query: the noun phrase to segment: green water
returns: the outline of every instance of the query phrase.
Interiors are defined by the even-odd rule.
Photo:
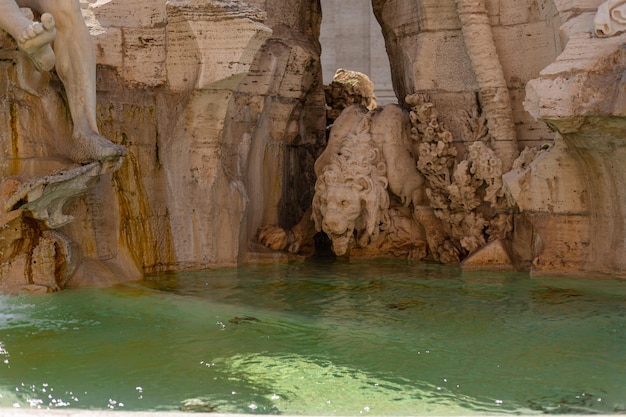
[[[361,262],[319,261],[286,265],[254,266],[228,270],[160,275],[142,282],[101,289],[76,289],[48,295],[0,297],[0,407],[59,407],[138,410],[213,410],[226,413],[358,415],[443,415],[544,413],[616,413],[626,409],[626,281],[531,278],[527,274],[461,273],[459,269],[388,261]]]

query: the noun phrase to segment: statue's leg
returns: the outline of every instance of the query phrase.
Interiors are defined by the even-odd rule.
[[[31,60],[37,69],[42,72],[51,70],[55,64],[55,55],[50,45],[55,38],[56,34],[54,18],[49,14],[42,15],[41,22],[33,22],[24,16],[20,10],[15,0],[0,0],[0,27],[9,33],[17,42],[20,49],[29,56]]]
[[[96,121],[96,59],[91,37],[83,19],[78,0],[19,0],[19,4],[34,9],[41,13],[49,13],[53,15],[56,22],[57,36],[54,44],[56,56],[56,70],[64,85],[74,126],[71,147],[71,157],[75,162],[84,163],[99,160],[115,159],[126,154],[125,148],[110,141],[99,134]]]

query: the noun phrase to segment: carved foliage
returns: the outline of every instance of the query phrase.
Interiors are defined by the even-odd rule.
[[[412,139],[418,143],[419,155],[418,168],[427,180],[426,192],[436,217],[441,220],[446,232],[435,247],[431,247],[435,259],[446,262],[458,261],[480,248],[488,241],[498,238],[504,238],[511,229],[511,220],[502,185],[502,163],[493,150],[486,145],[490,140],[484,117],[476,111],[464,113],[467,119],[465,132],[467,149],[466,159],[456,163],[457,151],[453,144],[452,134],[439,122],[436,109],[426,96],[418,94],[407,96],[406,102],[411,106]]]

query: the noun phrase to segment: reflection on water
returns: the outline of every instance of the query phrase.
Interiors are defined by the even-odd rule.
[[[287,265],[251,266],[237,269],[158,275],[141,282],[104,289],[79,289],[54,294],[0,297],[0,407],[66,407],[107,409],[213,411],[232,413],[353,415],[437,415],[624,412],[626,400],[626,282],[531,278],[527,274],[477,273],[463,274],[456,268],[391,261],[353,262],[314,261]]]

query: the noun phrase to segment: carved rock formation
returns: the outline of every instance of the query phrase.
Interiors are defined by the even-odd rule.
[[[584,10],[573,14],[567,4],[559,4],[560,11],[567,19],[563,26],[568,42],[565,49],[555,62],[545,68],[538,77],[528,84],[525,108],[535,117],[545,122],[558,133],[554,147],[539,156],[520,173],[505,177],[521,211],[532,226],[534,259],[532,269],[542,274],[564,274],[625,276],[626,262],[622,255],[625,249],[626,235],[624,231],[626,196],[621,185],[626,181],[624,137],[626,130],[626,100],[623,76],[626,64],[623,46],[626,35],[604,38],[595,37],[591,32],[598,15],[606,22],[606,9],[594,10],[601,2],[596,2]],[[609,7],[618,3],[610,1],[602,4]]]
[[[314,177],[300,174],[300,166],[311,166],[325,136],[324,97],[319,75],[319,8],[307,4],[287,10],[278,6],[278,1],[263,3],[264,10],[247,3],[226,1],[128,1],[82,1],[83,11],[96,47],[98,67],[98,122],[102,134],[127,147],[129,154],[121,168],[114,174],[104,175],[96,187],[65,205],[66,213],[76,219],[57,230],[82,251],[81,261],[70,283],[76,285],[137,279],[146,272],[228,266],[244,261],[250,234],[263,216],[278,218],[279,212],[291,212],[294,207],[310,204]],[[4,33],[0,47],[0,67],[3,91],[8,92],[2,103],[3,178],[19,176],[35,182],[57,170],[66,171],[76,167],[63,158],[67,153],[62,140],[71,130],[62,89],[54,74],[38,74]],[[301,180],[301,196],[288,193],[281,184],[287,177]],[[250,189],[266,196],[250,202]],[[264,171],[279,169],[276,182]],[[274,31],[262,23],[271,20]]]
[[[2,257],[0,263],[0,292],[17,292],[26,290],[32,292],[47,292],[62,289],[67,286],[83,260],[83,252],[79,247],[62,233],[55,231],[73,221],[73,217],[64,213],[64,209],[72,200],[89,192],[103,175],[116,171],[121,166],[122,159],[103,163],[97,162],[49,175],[34,178],[23,183],[16,177],[5,178],[1,186],[2,191],[3,213],[0,217],[0,230],[2,245]]]
[[[392,110],[355,113],[335,125],[328,147],[325,93],[321,80],[319,33],[321,14],[319,2],[272,0],[228,1],[80,0],[95,44],[98,67],[98,124],[103,135],[127,147],[129,156],[116,172],[99,172],[99,182],[91,184],[92,175],[66,160],[71,124],[61,84],[54,74],[39,74],[6,34],[0,34],[0,86],[5,93],[0,101],[0,168],[6,204],[24,183],[30,191],[9,204],[13,210],[3,214],[7,246],[2,248],[1,282],[13,288],[23,286],[36,290],[136,278],[145,273],[237,265],[266,256],[253,239],[260,225],[275,224],[281,232],[269,245],[294,251],[305,250],[296,236],[313,236],[299,222],[311,207],[321,213],[322,201],[314,199],[317,174],[319,197],[328,191],[334,175],[352,192],[362,179],[347,181],[346,168],[360,157],[372,156],[361,168],[375,173],[379,197],[376,216],[357,216],[353,223],[358,236],[349,249],[351,256],[431,256],[443,262],[463,262],[464,268],[529,268],[541,273],[623,274],[626,194],[619,187],[626,179],[622,169],[625,105],[623,82],[623,1],[515,0],[468,2],[461,0],[373,0],[373,9],[385,37],[395,92],[405,116],[408,111],[414,129],[405,154],[389,154],[388,149],[399,136],[396,115],[383,122],[378,116]],[[373,98],[368,89],[349,92],[350,77],[339,88],[326,90],[340,108],[352,100]],[[85,185],[82,196],[71,193],[60,199],[34,196],[39,188],[61,190],[71,177]],[[416,197],[408,167],[426,177],[427,199]],[[333,214],[317,217],[320,228]],[[401,157],[414,162],[391,164]],[[511,161],[524,148],[519,160]]]
[[[478,89],[480,100],[491,136],[493,140],[491,145],[502,164],[502,168],[507,172],[512,166],[513,162],[518,155],[517,141],[509,91],[494,40],[491,24],[484,0],[456,0],[457,11],[461,22],[464,41],[478,85]]]
[[[508,239],[512,228],[511,211],[507,204],[502,186],[502,163],[493,150],[486,145],[491,139],[484,126],[486,121],[475,112],[470,112],[466,130],[467,154],[466,159],[458,160],[453,135],[439,120],[438,112],[424,95],[416,94],[406,97],[406,103],[411,106],[412,138],[418,145],[418,156],[417,167],[427,180],[426,194],[436,217],[440,220],[440,231],[434,235],[438,237],[438,241],[429,240],[430,249],[435,259],[445,263],[458,262],[477,251],[490,241]],[[511,258],[504,262],[511,267]]]

